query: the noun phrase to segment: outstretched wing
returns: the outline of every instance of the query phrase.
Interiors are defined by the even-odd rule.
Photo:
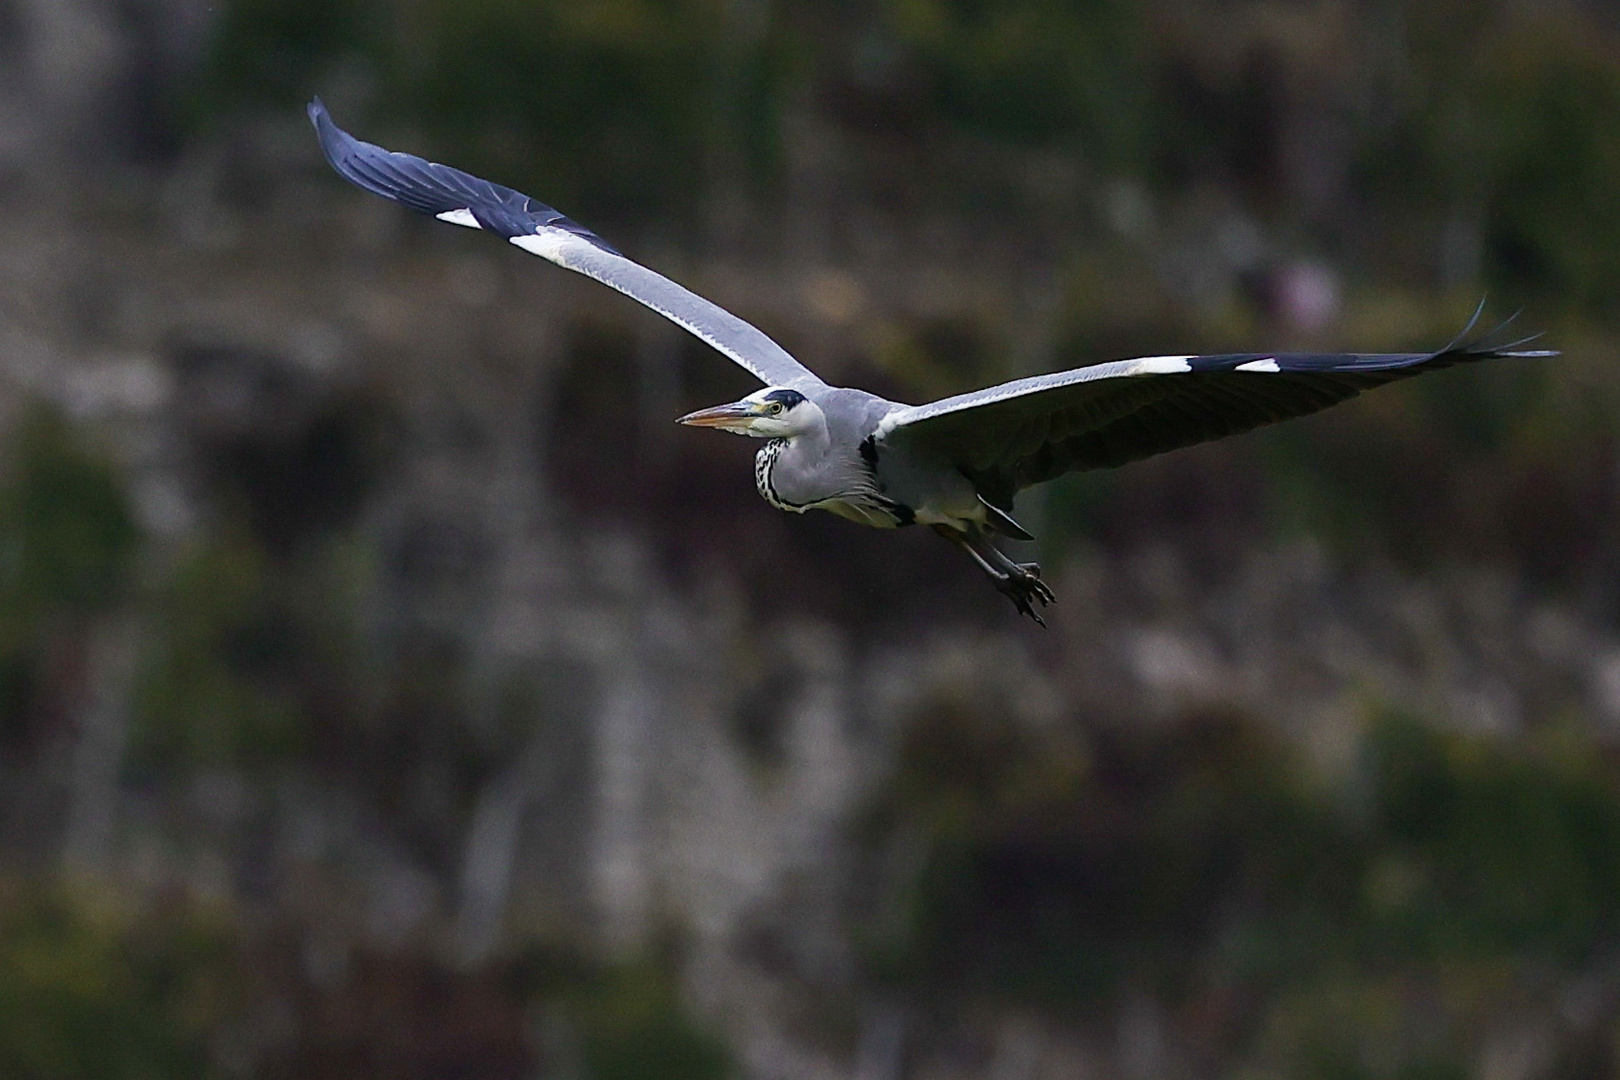
[[[1012,382],[889,414],[878,431],[879,440],[945,458],[962,470],[990,500],[1006,506],[1017,491],[1072,471],[1111,467],[1327,408],[1373,387],[1451,365],[1501,357],[1548,357],[1554,351],[1517,349],[1523,341],[1500,347],[1457,345],[1426,354],[1307,354],[1267,353],[1151,357],[1114,361]]]
[[[318,97],[307,108],[328,161],[339,174],[361,188],[451,223],[489,230],[523,249],[608,285],[675,322],[771,386],[819,385],[822,381],[757,328],[651,270],[623,256],[595,234],[550,207],[516,191],[410,154],[392,152],[355,138],[336,126]]]

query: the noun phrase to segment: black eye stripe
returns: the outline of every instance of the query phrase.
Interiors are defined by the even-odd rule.
[[[764,396],[766,401],[778,403],[785,409],[793,407],[805,400],[804,396],[796,390],[788,389],[777,389]]]

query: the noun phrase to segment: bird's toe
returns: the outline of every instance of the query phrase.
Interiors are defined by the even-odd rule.
[[[1053,602],[1055,598],[1049,587],[1026,565],[1018,566],[1021,573],[1009,574],[997,580],[997,588],[1012,601],[1020,614],[1027,615],[1039,625],[1046,626],[1045,621],[1035,608],[1036,603],[1043,607]]]
[[[1055,595],[1049,586],[1042,580],[1040,566],[1035,563],[1016,564],[1024,573],[1022,579],[1023,586],[1043,607],[1055,602]]]

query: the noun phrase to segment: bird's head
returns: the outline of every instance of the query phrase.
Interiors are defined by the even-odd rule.
[[[737,402],[697,411],[681,418],[676,422],[687,425],[716,428],[738,434],[767,439],[790,438],[810,430],[820,420],[821,414],[818,407],[797,390],[778,387],[766,387]]]

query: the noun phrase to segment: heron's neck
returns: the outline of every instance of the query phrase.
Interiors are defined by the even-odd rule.
[[[830,441],[824,418],[818,416],[810,429],[788,438],[769,440],[756,455],[755,477],[757,490],[770,503],[780,509],[800,510],[826,497],[828,493],[817,489],[815,481],[819,473],[818,467],[828,452]]]
[[[782,441],[786,443],[783,453],[792,455],[799,460],[810,461],[818,459],[826,453],[831,443],[825,417],[818,409],[813,409],[808,425],[801,432]]]

